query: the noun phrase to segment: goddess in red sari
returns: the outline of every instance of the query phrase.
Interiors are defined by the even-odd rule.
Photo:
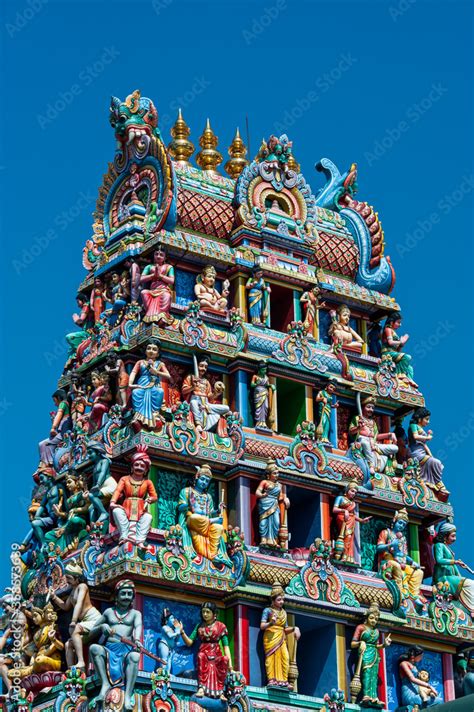
[[[217,609],[215,604],[211,602],[204,602],[201,606],[201,622],[197,624],[190,636],[186,635],[181,624],[181,633],[183,640],[187,646],[191,646],[198,637],[200,644],[197,659],[198,687],[196,697],[204,697],[219,698],[226,702],[224,689],[227,675],[232,669],[231,655],[228,640],[228,632],[225,624],[217,620]],[[221,648],[221,642],[225,654],[223,654]]]

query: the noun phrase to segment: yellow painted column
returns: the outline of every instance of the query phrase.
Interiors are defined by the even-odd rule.
[[[313,386],[305,385],[305,392],[306,414],[306,419],[310,421],[314,421],[314,409],[313,390]]]
[[[320,310],[316,308],[315,318],[313,324],[313,337],[317,340],[319,340],[319,333],[320,335],[319,326],[319,314]]]
[[[346,658],[346,649],[345,626],[341,623],[336,623],[336,646],[337,668],[338,687],[345,692],[347,698],[349,693],[347,681]]]
[[[289,678],[293,685],[294,692],[298,692],[297,684],[298,680],[297,679],[297,674],[295,679],[292,674],[292,671],[297,672],[297,642],[293,632],[286,637],[290,661]],[[287,617],[287,624],[290,628],[295,626],[295,618],[294,614],[288,612]]]
[[[364,341],[362,345],[362,354],[367,355],[368,351],[367,336],[367,322],[365,319],[361,319],[361,334],[360,334]]]
[[[245,288],[246,278],[245,276],[238,274],[233,281],[234,287],[235,301],[235,305],[241,312],[244,318],[244,321],[248,322],[247,303],[247,292]]]

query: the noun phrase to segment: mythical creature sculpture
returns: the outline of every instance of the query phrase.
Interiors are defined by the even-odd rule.
[[[110,114],[110,122],[115,131],[115,135],[118,143],[116,163],[119,168],[123,168],[128,157],[139,160],[148,153],[152,137],[159,137],[158,120],[158,113],[152,101],[148,98],[141,97],[140,90],[136,90],[122,102],[116,97],[111,97]]]

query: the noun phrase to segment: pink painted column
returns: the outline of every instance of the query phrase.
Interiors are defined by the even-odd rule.
[[[451,653],[442,653],[442,664],[444,684],[444,692],[445,702],[451,701],[455,699],[454,672],[453,674],[453,661]]]

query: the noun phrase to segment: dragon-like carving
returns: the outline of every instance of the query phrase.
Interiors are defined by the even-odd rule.
[[[115,166],[120,171],[124,169],[129,159],[139,160],[144,158],[149,152],[150,144],[153,136],[160,137],[158,126],[158,113],[151,99],[142,97],[139,90],[136,90],[122,102],[119,98],[112,96],[110,110],[110,122],[115,131],[117,142],[117,150],[115,160]]]

